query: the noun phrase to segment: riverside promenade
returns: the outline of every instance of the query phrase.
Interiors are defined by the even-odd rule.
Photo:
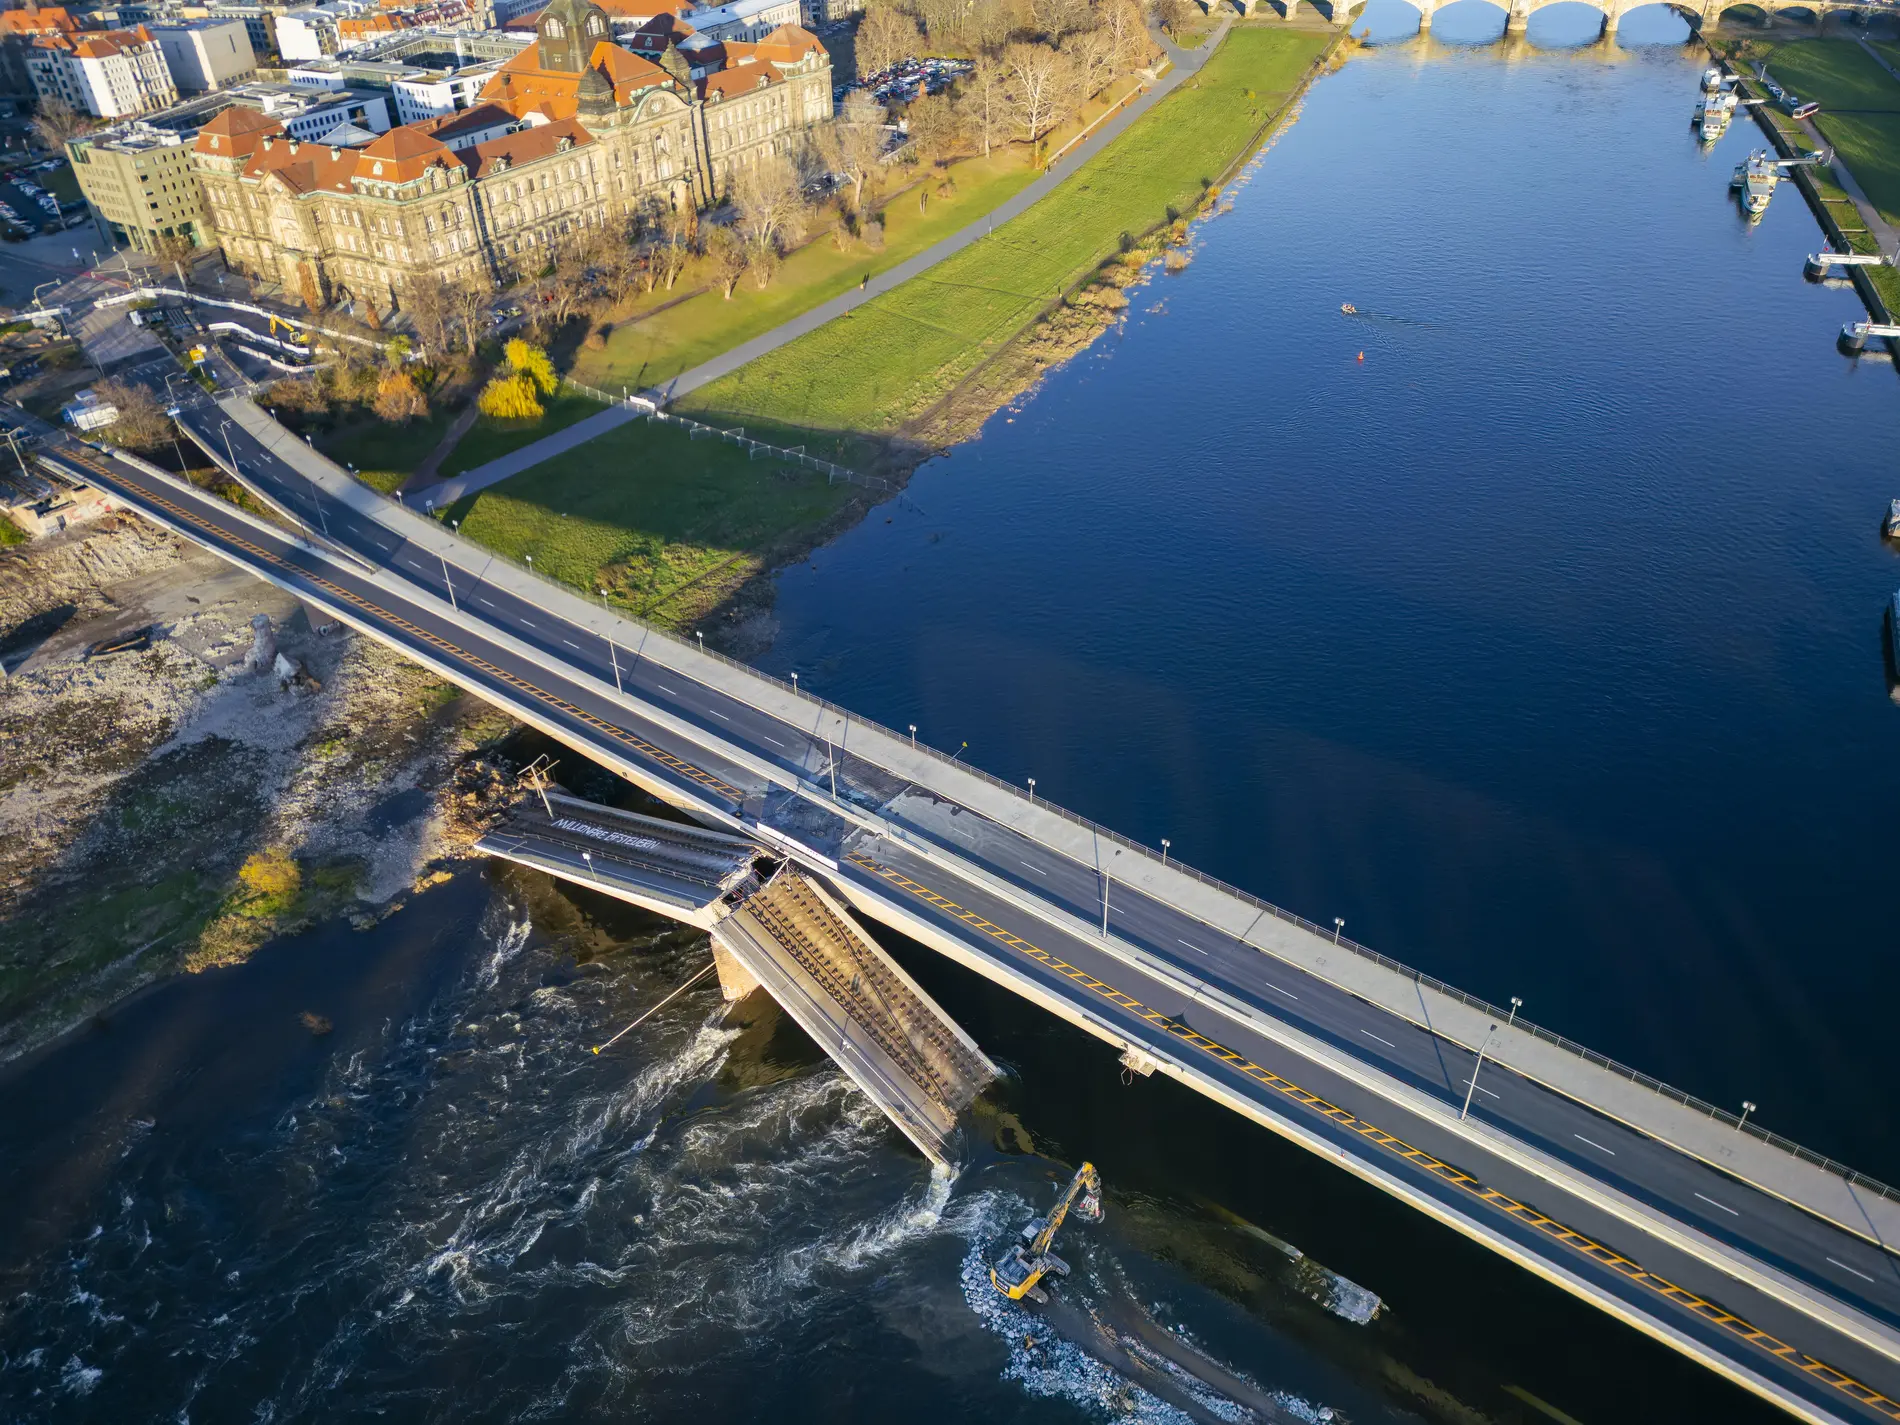
[[[1187,51],[1156,35],[1171,62],[1171,69],[1047,168],[1044,173],[984,218],[971,223],[910,258],[870,278],[866,285],[820,304],[777,327],[641,393],[642,399],[663,406],[837,319],[981,241],[1050,194],[1073,173],[1199,70],[1221,45],[1233,21],[1225,19],[1200,47]],[[569,451],[644,414],[644,407],[622,403],[458,476],[406,492],[442,507]]]
[[[1890,1190],[1350,942],[1341,935],[1209,878],[854,714],[547,584],[364,488],[240,398],[181,408],[180,423],[211,456],[313,533],[301,539],[134,461],[68,444],[49,452],[141,512],[283,587],[707,822],[760,838],[846,903],[1115,1046],[1135,1073],[1163,1072],[1808,1420],[1900,1420],[1900,1261],[1892,1254],[1900,1208]]]

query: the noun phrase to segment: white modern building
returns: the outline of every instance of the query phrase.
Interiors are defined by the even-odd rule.
[[[733,0],[729,4],[685,11],[678,17],[698,35],[717,42],[732,40],[747,42],[758,41],[782,25],[798,26],[802,23],[801,0]]]
[[[481,90],[501,64],[501,60],[485,60],[475,64],[452,70],[425,70],[395,82],[391,87],[399,123],[409,123],[435,116],[463,111],[471,107]]]
[[[146,27],[158,42],[174,82],[180,93],[203,93],[218,90],[251,78],[256,70],[256,60],[246,22],[239,17],[153,23]]]
[[[160,46],[143,25],[131,30],[50,34],[39,38],[28,52],[27,65],[37,93],[42,100],[57,99],[98,118],[117,119],[160,110],[176,103],[178,95]]]

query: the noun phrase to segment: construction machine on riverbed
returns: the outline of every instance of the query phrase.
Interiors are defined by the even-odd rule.
[[[1047,1218],[1034,1219],[1022,1229],[1021,1238],[992,1266],[990,1274],[993,1286],[1008,1299],[1018,1302],[1026,1297],[1038,1303],[1047,1303],[1048,1297],[1038,1284],[1045,1275],[1068,1276],[1069,1266],[1052,1252],[1055,1236],[1072,1210],[1085,1221],[1099,1221],[1103,1215],[1100,1177],[1093,1165],[1085,1161],[1071,1179]]]

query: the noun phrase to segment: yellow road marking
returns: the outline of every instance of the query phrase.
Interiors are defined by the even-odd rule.
[[[274,554],[234,534],[216,530],[218,536],[260,560],[309,581],[376,618],[401,629],[436,648],[543,703],[560,710],[643,755],[734,802],[743,803],[744,793],[712,774],[608,722],[357,595],[317,575],[298,568]],[[140,488],[138,497],[160,506],[188,524],[202,523],[187,511],[161,496]],[[114,473],[92,460],[60,451],[62,458],[72,459],[111,481]]]
[[[1354,1115],[1136,999],[870,857],[852,851],[847,859],[960,921],[1164,1030],[1172,1037],[1215,1058],[1512,1217],[1786,1362],[1893,1420],[1900,1421],[1900,1403],[1782,1341],[1715,1304],[1642,1268],[1639,1264]]]

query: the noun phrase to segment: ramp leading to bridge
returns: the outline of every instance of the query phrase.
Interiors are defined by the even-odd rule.
[[[529,798],[475,843],[475,849],[581,883],[667,916],[708,930],[725,910],[723,902],[756,884],[754,865],[764,850],[748,838],[618,810],[550,791],[542,798]]]

